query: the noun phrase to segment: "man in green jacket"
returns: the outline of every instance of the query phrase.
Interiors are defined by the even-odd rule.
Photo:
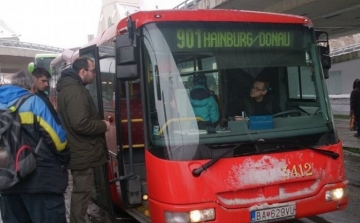
[[[90,202],[91,190],[94,180],[93,168],[103,165],[107,162],[107,148],[105,138],[105,132],[109,130],[110,126],[109,122],[101,119],[96,106],[89,92],[84,86],[92,83],[96,75],[96,71],[94,63],[91,59],[84,57],[79,57],[73,62],[72,67],[64,70],[61,74],[56,86],[58,93],[58,110],[64,126],[67,132],[69,146],[71,154],[71,158],[69,166],[73,180],[73,186],[71,199],[70,222],[85,223],[85,217],[88,206]]]

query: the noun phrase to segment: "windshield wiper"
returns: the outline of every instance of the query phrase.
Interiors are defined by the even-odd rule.
[[[335,160],[340,156],[339,154],[335,152],[322,149],[316,148],[312,146],[299,144],[295,144],[298,142],[293,142],[294,144],[290,145],[286,145],[286,143],[291,143],[289,142],[279,142],[275,141],[265,142],[265,141],[262,143],[266,144],[270,144],[274,143],[275,144],[280,144],[275,147],[273,147],[269,149],[262,149],[261,151],[265,152],[268,151],[278,151],[284,149],[309,149],[311,150],[328,156]]]
[[[192,175],[195,177],[199,177],[203,171],[209,168],[210,167],[226,155],[232,151],[233,151],[238,148],[243,144],[241,143],[240,143],[229,149],[207,162],[203,165],[197,168],[192,171]]]
[[[309,149],[328,156],[335,160],[340,157],[339,153],[338,153],[331,151],[320,149],[312,147],[306,147]]]
[[[210,167],[222,158],[224,157],[231,152],[234,151],[245,143],[240,143],[238,144],[237,144],[233,147],[229,149],[217,156],[212,159],[203,165],[197,168],[192,171],[193,176],[196,177],[200,176],[202,172]],[[262,143],[265,141],[261,139],[255,142],[248,142],[244,145],[250,145],[254,146],[254,149],[256,150],[252,150],[247,152],[243,152],[240,154],[235,156],[241,156],[250,155],[261,154],[262,152],[262,151],[257,144]]]
[[[254,152],[243,154],[241,154],[241,156],[250,154],[254,155],[255,154],[263,154],[270,151],[279,151],[289,149],[309,149],[311,150],[330,157],[335,160],[340,156],[339,154],[335,152],[322,149],[316,148],[312,146],[298,144],[294,145],[297,142],[285,142],[271,141],[267,142],[263,139],[253,144],[257,150]],[[212,159],[203,165],[197,168],[193,169],[192,174],[195,177],[199,177],[203,171],[204,171],[210,167],[218,161],[229,153],[235,150],[244,144],[240,143],[229,149],[217,156]],[[261,148],[261,144],[265,145],[268,144],[277,144],[276,147],[266,148]],[[291,143],[291,145],[286,145],[287,143]]]

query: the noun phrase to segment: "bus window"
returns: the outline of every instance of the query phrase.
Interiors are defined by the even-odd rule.
[[[103,106],[104,110],[114,110],[115,108],[114,97],[115,99],[115,68],[112,66],[116,63],[114,61],[115,59],[113,58],[107,58],[100,60],[101,81],[101,85]]]
[[[310,69],[311,68],[302,66],[300,67],[288,67],[287,72],[288,72],[289,90],[289,99],[311,99],[316,100],[316,95],[314,86],[314,82],[312,78],[312,74]]]
[[[272,112],[266,115],[274,115],[271,127],[266,129],[268,138],[278,138],[285,137],[284,129],[292,127],[291,136],[304,136],[308,134],[308,127],[303,123],[310,123],[317,135],[332,130],[325,125],[329,115],[328,104],[316,102],[323,95],[321,79],[313,77],[316,68],[312,62],[318,59],[316,55],[316,46],[308,43],[314,40],[307,34],[300,39],[296,39],[308,31],[303,27],[291,27],[287,25],[273,26],[269,27],[264,24],[250,25],[252,31],[277,30],[292,30],[295,44],[282,42],[283,45],[267,47],[261,45],[254,47],[241,46],[237,47],[229,47],[225,44],[209,41],[205,38],[195,46],[191,41],[185,41],[188,35],[184,35],[183,30],[196,35],[198,29],[205,30],[203,34],[217,30],[220,34],[222,30],[241,30],[247,24],[218,24],[209,26],[203,23],[177,23],[177,29],[167,24],[148,24],[144,32],[144,48],[147,54],[146,65],[153,71],[150,75],[146,97],[151,103],[147,109],[153,121],[148,129],[154,145],[167,148],[165,157],[172,159],[193,159],[195,154],[190,150],[185,150],[181,157],[177,156],[178,148],[192,146],[199,148],[203,145],[210,144],[220,144],[226,142],[249,141],[266,137],[263,133],[252,131],[247,119],[238,122],[234,121],[235,116],[242,115],[242,111],[250,110],[250,106],[256,106],[245,102],[249,101],[251,88],[255,80],[262,79],[269,83],[267,94],[273,103],[273,109],[265,108]],[[192,107],[189,94],[193,84],[192,77],[200,73],[206,75],[208,88],[217,96],[220,116],[219,123],[215,129],[219,135],[214,136],[200,125],[205,120],[196,116]],[[174,32],[181,36],[180,40],[174,37]],[[228,132],[221,131],[228,126]],[[242,118],[248,118],[245,113]]]
[[[294,109],[300,109],[308,114],[315,114],[320,108],[320,104],[318,103],[315,85],[311,70],[312,69],[308,67],[303,66],[299,67],[287,67],[288,92],[289,96],[288,101],[286,108],[289,110]]]

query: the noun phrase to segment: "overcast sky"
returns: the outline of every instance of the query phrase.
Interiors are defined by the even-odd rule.
[[[90,33],[96,35],[98,23],[100,15],[102,0],[0,0],[0,17],[11,30],[19,36],[20,41],[42,44],[56,47],[69,48],[84,45],[87,41],[87,37]],[[156,5],[160,9],[172,8],[185,1],[183,0],[138,0],[141,4],[141,9],[147,10],[156,9]]]

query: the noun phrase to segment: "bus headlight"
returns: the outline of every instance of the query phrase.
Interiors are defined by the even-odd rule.
[[[165,211],[165,222],[170,223],[191,223],[202,222],[212,220],[216,219],[215,218],[215,209],[211,208],[212,209],[196,210],[195,210],[187,212],[175,212]]]
[[[342,198],[343,198],[344,194],[344,189],[342,188],[338,188],[334,189],[326,191],[325,196],[325,200],[328,201],[338,200]]]

